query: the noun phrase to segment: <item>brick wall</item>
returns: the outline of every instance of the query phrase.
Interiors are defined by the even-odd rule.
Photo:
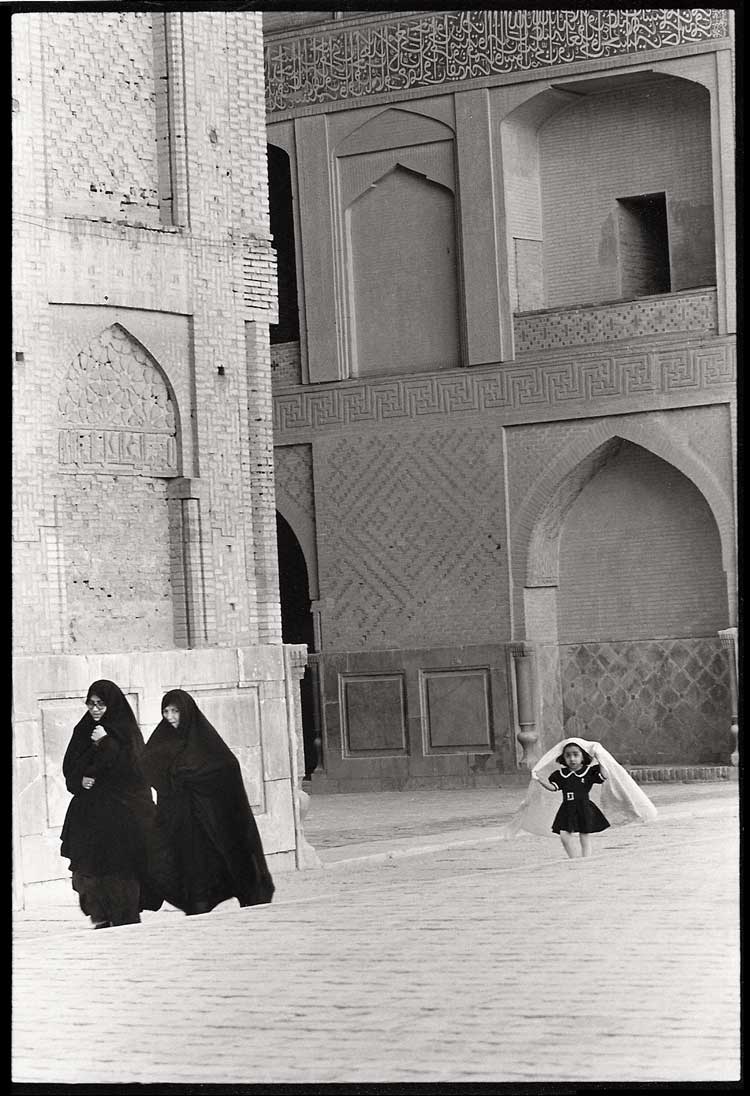
[[[45,103],[48,159],[46,174],[53,206],[65,212],[151,223],[159,223],[159,187],[157,158],[156,89],[152,16],[148,14],[99,12],[93,15],[58,13],[35,16],[44,20]]]
[[[183,605],[161,616],[153,605],[190,599],[201,615],[191,631],[204,644],[280,642],[267,326],[276,319],[275,263],[269,229],[261,18],[249,13],[79,13],[19,15],[14,21],[14,171],[17,220],[14,260],[17,433],[14,437],[15,639],[21,652],[79,649],[95,642],[99,612],[113,610],[105,582],[94,585],[105,601],[97,608],[66,571],[71,561],[118,553],[106,562],[122,570],[117,611],[144,622],[131,636],[132,644],[159,647],[169,643],[167,622],[173,615],[180,626],[171,642],[186,642]],[[128,421],[137,380],[130,376],[117,392],[123,421],[61,421],[59,401],[66,371],[115,320],[153,351],[152,367],[163,372],[176,415],[169,466],[134,468],[132,456],[92,463],[82,448],[120,445],[119,454],[162,444],[147,424]],[[140,485],[146,537],[96,544],[93,530],[72,517],[81,475],[124,475],[150,476],[150,488]],[[96,355],[94,387],[110,388],[109,363]],[[154,90],[169,55],[169,102]],[[139,581],[153,561],[155,586],[139,596]],[[170,543],[170,535],[198,537],[186,554]],[[171,145],[165,182],[164,126],[169,121]],[[182,476],[188,481],[168,503],[164,492]],[[124,508],[134,515],[135,494]],[[159,211],[160,192],[170,209]]]
[[[301,384],[301,366],[300,345],[298,341],[272,344],[271,351],[271,359],[272,381],[274,389]]]
[[[166,480],[150,477],[130,476],[82,475],[64,477],[65,494],[59,498],[59,526],[64,554],[67,603],[68,649],[73,652],[171,649],[175,646],[173,623],[166,494]]]
[[[543,220],[546,307],[555,307],[620,297],[616,199],[666,191],[670,242],[673,290],[715,283],[709,92],[686,81],[668,80],[643,87],[588,97],[555,115],[541,128],[539,138]]]
[[[590,481],[567,512],[561,538],[558,613],[560,642],[688,636],[712,636],[727,623],[726,581],[721,564],[721,548],[716,523],[703,496],[676,468],[626,441],[608,464]]]
[[[415,429],[406,434],[386,430],[317,441],[314,449],[316,513],[323,620],[324,650],[357,650],[428,646],[435,643],[475,643],[508,638],[507,547],[502,503],[503,463],[501,440],[495,430],[469,430],[464,423],[440,429]]]

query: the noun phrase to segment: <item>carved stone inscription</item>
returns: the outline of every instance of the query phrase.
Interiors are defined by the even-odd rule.
[[[397,19],[270,42],[265,49],[267,107],[270,114],[303,105],[328,102],[521,71],[725,37],[728,33],[728,11],[716,9],[482,10],[427,13],[419,17]]]
[[[58,438],[59,463],[63,471],[124,473],[169,477],[177,474],[176,416],[166,385],[156,365],[144,349],[117,324],[105,330],[87,349],[79,353],[69,369],[58,404],[60,423]]]

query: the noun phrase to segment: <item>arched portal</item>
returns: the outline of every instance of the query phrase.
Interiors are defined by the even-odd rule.
[[[282,515],[277,512],[276,518],[279,567],[279,578],[283,643],[306,644],[310,653],[315,652],[315,639],[310,601],[307,565],[301,546],[292,528]],[[317,687],[316,666],[308,664],[300,686],[303,729],[303,738],[306,779],[310,776],[320,761],[321,737],[316,694]]]
[[[731,750],[728,666],[716,632],[728,625],[729,612],[720,533],[713,509],[691,478],[644,446],[613,436],[569,470],[539,515],[531,537],[530,582],[526,590],[527,625],[533,620],[528,609],[544,610],[547,632],[540,642],[555,645],[559,719],[567,733],[582,733],[604,742],[626,765],[725,764]],[[549,683],[542,683],[542,698],[556,694]],[[546,730],[555,722],[551,712],[542,721]]]

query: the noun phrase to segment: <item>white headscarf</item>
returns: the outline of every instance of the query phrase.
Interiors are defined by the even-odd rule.
[[[657,815],[656,807],[628,773],[600,743],[572,737],[562,740],[544,754],[534,766],[526,797],[520,807],[500,831],[501,836],[514,837],[522,830],[546,836],[556,837],[551,827],[560,804],[560,797],[545,788],[533,777],[540,775],[546,779],[560,764],[557,759],[567,744],[574,744],[587,751],[596,763],[601,763],[607,778],[603,784],[594,784],[589,796],[601,809],[612,826],[636,821],[645,822],[654,820]]]

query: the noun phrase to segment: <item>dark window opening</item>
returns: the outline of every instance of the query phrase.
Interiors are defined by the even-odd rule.
[[[628,298],[671,292],[669,243],[666,201],[664,192],[617,199],[618,215],[619,256],[621,280],[621,296]]]
[[[270,226],[277,257],[278,295],[278,323],[270,325],[270,342],[274,344],[299,341],[299,325],[291,174],[289,157],[285,151],[270,144],[267,149],[268,157]]]
[[[302,549],[293,531],[285,519],[276,512],[282,635],[283,643],[307,644],[309,654],[314,651],[314,633],[310,601],[307,567]],[[309,778],[321,761],[321,737],[316,702],[317,680],[317,667],[307,665],[300,687],[300,692],[305,770],[305,777]]]

